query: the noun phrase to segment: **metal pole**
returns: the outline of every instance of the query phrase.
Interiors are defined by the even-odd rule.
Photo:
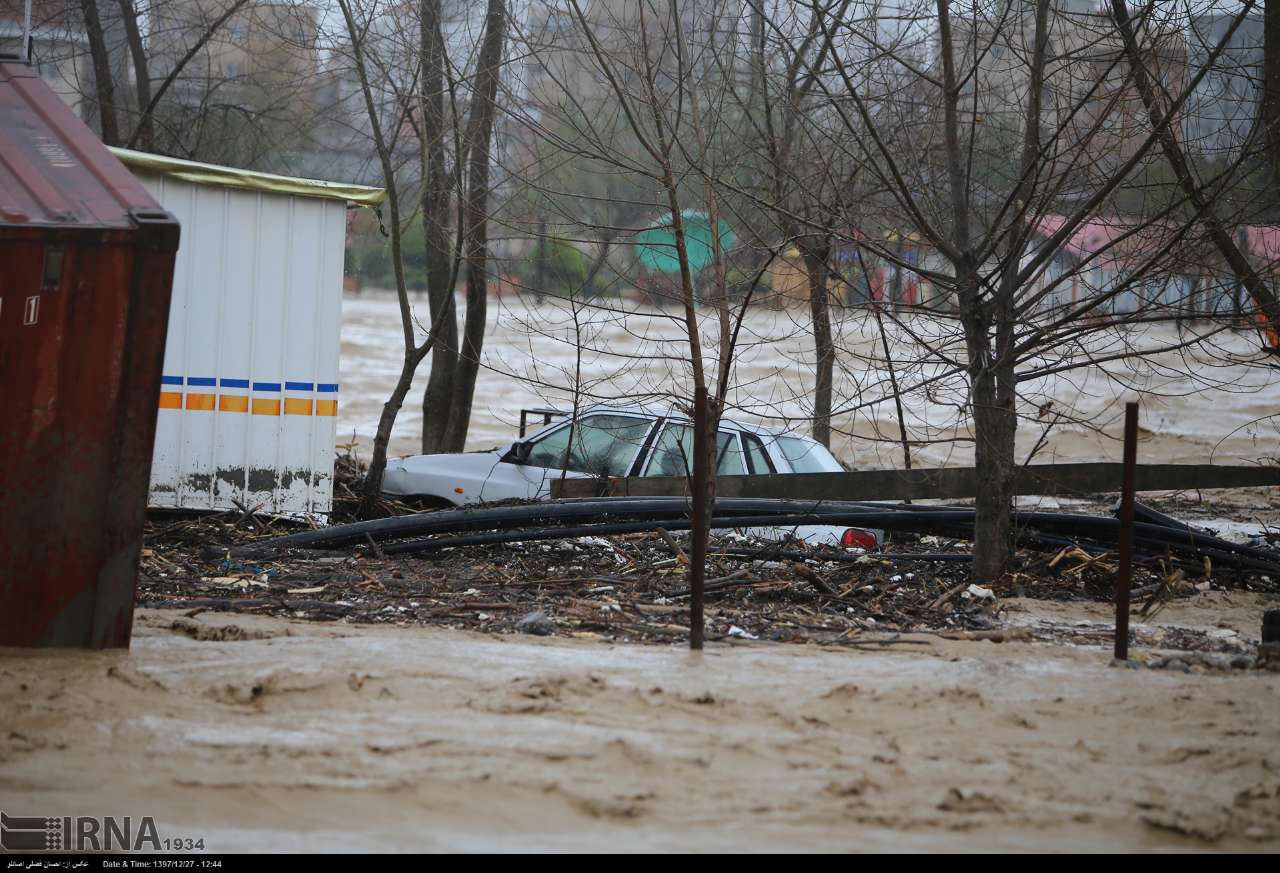
[[[1134,501],[1138,408],[1137,402],[1130,402],[1126,404],[1119,546],[1119,566],[1115,601],[1116,607],[1114,657],[1118,660],[1127,660],[1128,647],[1134,513]]]
[[[695,390],[694,421],[693,508],[693,524],[689,576],[691,598],[690,613],[690,650],[699,650],[703,649],[704,623],[704,583],[707,539],[710,519],[708,501],[708,464],[712,456],[708,446],[708,395],[704,385]]]

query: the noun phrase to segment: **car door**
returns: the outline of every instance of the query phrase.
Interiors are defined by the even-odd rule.
[[[525,495],[531,498],[544,498],[550,495],[550,482],[562,477],[626,476],[656,423],[656,417],[631,413],[599,412],[586,414],[575,421],[567,422],[533,438],[524,463],[511,465],[522,481]]]
[[[693,443],[693,430],[690,425],[677,422],[667,422],[654,444],[641,472],[641,476],[690,476]],[[717,472],[721,475],[740,475],[746,473],[741,446],[736,432],[722,430],[717,432]]]

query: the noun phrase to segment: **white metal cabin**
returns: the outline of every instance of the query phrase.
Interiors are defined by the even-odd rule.
[[[347,204],[376,205],[384,195],[380,189],[276,176],[116,149],[112,149],[157,200],[180,220],[183,234],[176,264],[149,493],[151,507],[220,510],[242,506],[284,516],[325,516],[331,508],[337,410],[342,283]]]

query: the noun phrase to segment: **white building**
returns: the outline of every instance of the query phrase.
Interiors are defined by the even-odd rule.
[[[279,515],[324,517],[330,510],[335,446],[343,258],[348,204],[375,206],[384,196],[380,189],[274,176],[116,149],[112,150],[181,224],[181,240],[175,269],[149,496],[152,507],[224,510],[241,506]]]

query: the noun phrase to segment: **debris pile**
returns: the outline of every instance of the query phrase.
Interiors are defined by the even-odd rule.
[[[281,539],[261,539],[279,530],[234,513],[154,525],[148,534],[139,605],[199,611],[224,610],[376,624],[429,624],[483,631],[644,642],[683,641],[688,634],[687,554],[678,535],[664,527],[609,536],[587,535],[435,548],[402,555],[390,554],[395,541],[353,534],[369,525],[301,533],[323,548],[281,548]],[[1020,625],[1009,621],[1007,598],[1020,595],[1044,600],[1109,601],[1114,577],[1113,554],[1072,544],[1050,552],[1020,549],[1009,575],[985,585],[971,581],[968,541],[932,534],[895,533],[890,551],[879,553],[762,541],[728,532],[714,542],[707,570],[707,638],[732,642],[779,641],[842,646],[921,645],[899,636],[905,632],[994,641],[1038,639],[1104,646],[1111,637],[1102,627],[1064,630],[1061,625]],[[1224,574],[1202,564],[1198,582],[1183,585],[1188,573],[1155,559],[1135,572],[1135,614],[1150,619],[1172,598],[1199,593],[1198,587],[1280,591],[1276,576],[1233,571]],[[493,524],[485,509],[382,520],[382,530],[435,517],[466,515],[474,524]],[[1170,647],[1215,651],[1206,641],[1169,636]],[[330,536],[341,529],[341,544]]]
[[[337,446],[339,451],[335,458],[331,520],[339,522],[353,522],[359,519],[363,497],[361,490],[368,466],[353,453],[357,443],[353,442]],[[374,514],[382,517],[409,514],[420,508],[385,494],[379,494],[375,501]]]

